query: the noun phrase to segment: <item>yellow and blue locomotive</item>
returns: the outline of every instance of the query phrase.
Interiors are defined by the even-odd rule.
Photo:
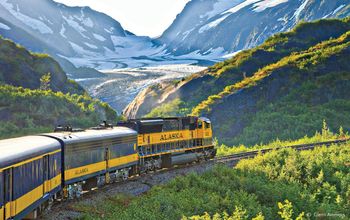
[[[79,197],[83,191],[111,182],[127,179],[130,176],[182,164],[206,160],[214,157],[216,152],[212,143],[212,132],[210,120],[206,118],[190,117],[177,117],[175,118],[159,118],[137,119],[120,122],[114,127],[105,123],[97,127],[85,130],[77,130],[70,128],[61,128],[52,133],[9,139],[0,141],[0,220],[15,219],[21,219],[25,217],[35,218],[38,212],[51,201],[59,197],[68,198]]]
[[[140,172],[145,172],[162,168],[171,167],[175,165],[185,164],[191,162],[209,159],[215,156],[215,150],[212,141],[212,132],[210,120],[206,118],[188,117],[178,117],[176,118],[163,118],[141,119],[137,119],[119,123],[120,126],[125,126],[137,131],[138,134],[137,141],[139,160],[139,166]]]

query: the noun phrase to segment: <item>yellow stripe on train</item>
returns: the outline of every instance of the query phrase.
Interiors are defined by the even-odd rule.
[[[200,138],[208,138],[212,137],[212,132],[211,128],[203,128],[205,129],[186,130],[174,131],[166,132],[143,134],[138,135],[138,146],[141,146],[155,144],[169,143],[170,142],[183,141]]]
[[[122,165],[127,164],[134,162],[137,162],[139,158],[138,155],[139,154],[134,154],[130,155],[122,157],[112,159],[108,161],[109,168],[117,167]]]
[[[14,204],[15,215],[19,214],[21,212],[26,208],[38,200],[43,197],[44,193],[44,188],[43,184],[28,193],[22,196],[13,202]]]
[[[9,203],[6,203],[4,207],[5,207],[5,219],[8,219],[15,215],[15,209],[11,208],[13,207],[13,203],[11,202],[7,202]]]
[[[106,161],[102,161],[102,162],[95,163],[80,167],[71,169],[65,171],[65,181],[66,181],[77,178],[87,175],[102,171],[104,171],[107,169],[107,165]],[[126,156],[115,158],[108,161],[109,168],[111,168],[130,163],[138,161],[138,154],[134,154]]]
[[[66,181],[87,175],[92,174],[97,172],[102,171],[106,169],[106,161],[101,161],[103,162],[100,162],[84,166],[76,168],[65,170],[65,179]]]
[[[61,174],[57,175],[57,176],[46,182],[50,182],[51,184],[50,190],[46,191],[44,185],[46,184],[42,184],[36,188],[17,199],[11,202],[6,203],[5,208],[5,215],[6,213],[5,219],[7,219],[16,216],[28,207],[40,199],[48,192],[52,191],[52,190],[60,185]],[[1,217],[4,216],[4,207],[2,207],[0,211]]]
[[[0,208],[0,220],[3,220],[4,213],[4,209],[2,205]]]
[[[148,145],[153,144],[158,144],[177,141],[182,141],[191,139],[196,138],[195,136],[195,132],[193,131],[187,130],[183,130],[181,131],[175,131],[156,133],[148,134],[144,134],[138,135],[138,146]]]
[[[45,192],[49,192],[58,187],[61,183],[61,174],[60,174],[55,177],[49,180],[45,181],[44,186],[44,190]]]

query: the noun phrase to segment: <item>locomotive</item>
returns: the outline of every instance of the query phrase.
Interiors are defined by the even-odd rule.
[[[125,180],[132,176],[178,165],[207,160],[215,157],[216,152],[213,145],[211,123],[209,119],[190,116],[186,117],[134,119],[117,123],[117,127],[106,123],[86,130],[57,127],[56,132],[10,139],[0,141],[0,220],[30,218],[36,218],[42,209],[54,200],[61,199],[80,197],[84,190],[88,190],[112,182]]]

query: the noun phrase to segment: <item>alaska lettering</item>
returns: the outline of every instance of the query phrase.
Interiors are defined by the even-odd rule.
[[[84,169],[77,170],[75,171],[75,175],[84,174],[82,173],[87,173],[88,172],[88,168],[82,168]]]
[[[183,134],[181,133],[174,133],[170,134],[162,134],[160,140],[160,141],[164,141],[177,139],[181,139],[183,138]]]

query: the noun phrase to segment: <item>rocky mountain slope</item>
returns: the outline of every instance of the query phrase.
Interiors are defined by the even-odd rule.
[[[92,98],[88,96],[84,89],[72,80],[68,80],[66,75],[58,63],[48,55],[31,53],[24,48],[10,41],[0,37],[0,138],[4,138],[36,133],[52,131],[54,127],[60,124],[65,125],[69,124],[75,126],[87,127],[96,125],[103,120],[116,121],[117,117],[115,111],[108,105]],[[41,84],[40,80],[46,73],[50,73],[51,78],[48,82],[46,89],[40,88]]]
[[[270,38],[258,47],[238,53],[235,57],[211,67],[204,71],[178,82],[172,82],[166,85],[153,86],[148,92],[138,99],[126,109],[128,116],[138,116],[148,113],[147,116],[159,116],[192,114],[208,116],[212,119],[216,136],[222,141],[228,144],[254,144],[260,142],[266,142],[276,138],[297,138],[306,134],[311,134],[320,128],[323,119],[328,120],[332,129],[337,129],[341,125],[348,130],[350,129],[349,112],[349,97],[346,91],[350,88],[349,79],[350,67],[348,61],[350,57],[349,44],[350,18],[340,20],[323,20],[312,23],[302,23],[290,32],[279,34]],[[155,100],[151,105],[150,100]]]
[[[214,52],[217,53],[227,54],[244,49],[251,48],[260,44],[269,37],[276,33],[289,30],[295,26],[299,21],[310,21],[325,18],[344,17],[350,15],[350,2],[346,0],[254,0],[192,0],[186,6],[173,23],[163,34],[159,39],[159,41],[168,45],[167,49],[173,53],[180,55],[189,53],[207,55]]]
[[[69,68],[68,60],[78,67],[82,66],[99,69],[112,69],[118,67],[125,67],[135,65],[142,62],[132,58],[150,55],[161,50],[147,37],[139,37],[123,29],[120,23],[105,14],[95,11],[88,7],[69,7],[55,2],[51,0],[0,0],[0,34],[17,42],[31,50],[37,52],[43,52],[48,53],[56,58],[65,67]],[[129,60],[125,61],[127,57]]]

